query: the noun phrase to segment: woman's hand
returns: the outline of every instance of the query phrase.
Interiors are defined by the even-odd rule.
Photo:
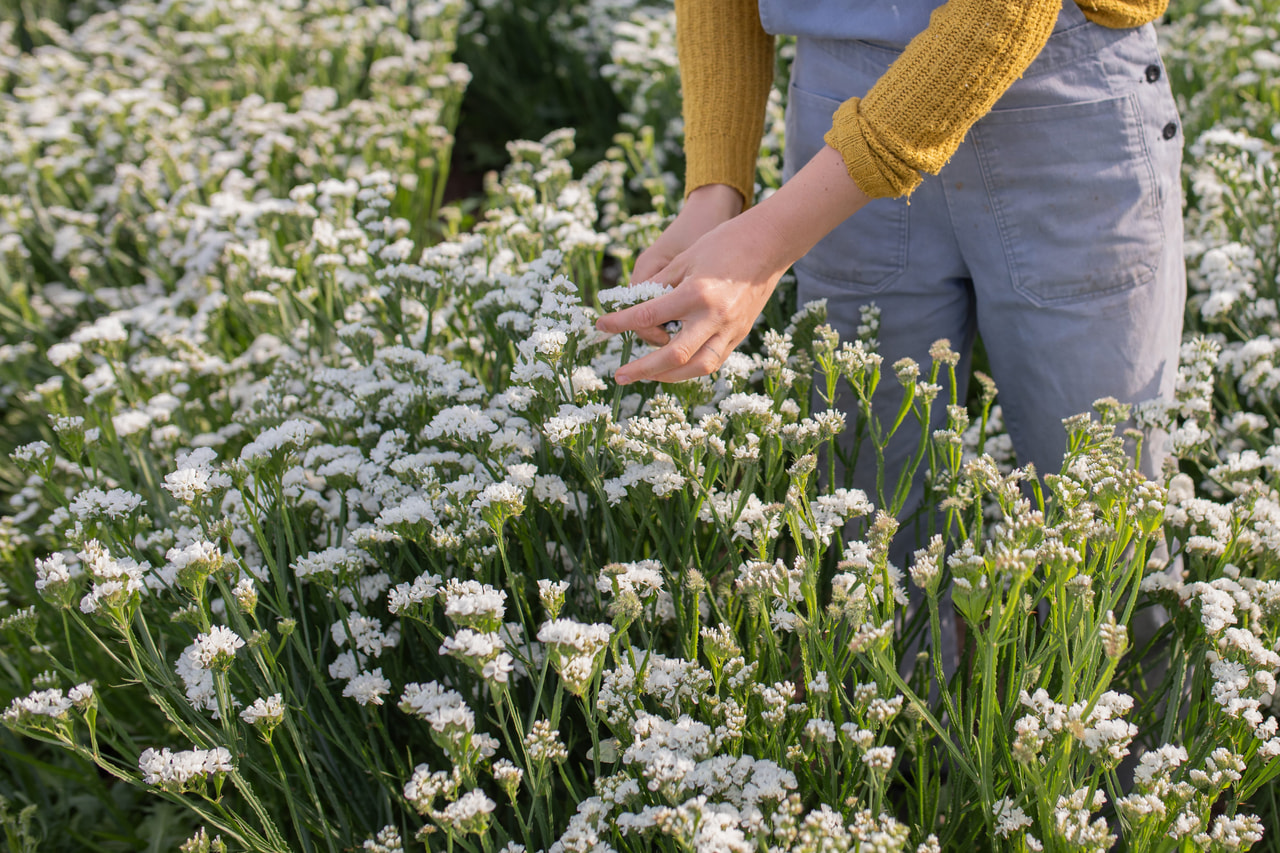
[[[738,191],[725,184],[713,184],[700,187],[689,194],[677,216],[652,245],[638,256],[630,278],[633,283],[652,281],[680,254],[692,246],[698,239],[739,214],[743,208],[743,200]],[[661,325],[636,329],[637,336],[649,343],[660,347],[668,342],[669,337]]]
[[[653,300],[600,317],[596,329],[611,334],[630,330],[662,348],[620,368],[614,376],[619,385],[641,380],[675,382],[710,373],[719,368],[732,350],[746,337],[784,272],[824,236],[870,200],[849,176],[839,153],[827,145],[774,195],[750,210],[707,227],[720,215],[701,207],[704,202],[682,223],[685,211],[637,261],[633,281],[647,280],[672,285],[675,290]],[[685,207],[704,191],[716,186],[716,199],[722,189],[739,199],[737,192],[724,185],[711,185],[691,193]],[[676,320],[683,325],[676,335],[669,338],[660,326]]]
[[[635,330],[652,343],[666,345],[618,370],[614,379],[621,385],[640,380],[675,382],[710,373],[718,368],[733,349],[746,337],[792,259],[767,217],[753,216],[750,210],[713,228],[671,259],[667,265],[644,279],[674,286],[675,290],[655,299],[602,317],[596,327],[605,332]],[[660,326],[675,319],[682,323],[680,331],[669,338]]]

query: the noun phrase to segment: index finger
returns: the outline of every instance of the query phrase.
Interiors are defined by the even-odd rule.
[[[689,311],[689,297],[678,288],[677,289],[648,301],[601,316],[596,323],[596,329],[603,332],[612,333],[650,329],[681,318]]]
[[[653,378],[688,365],[713,336],[714,328],[706,328],[709,324],[697,324],[689,323],[670,339],[667,344],[635,361],[621,367],[615,372],[614,379],[620,385]]]

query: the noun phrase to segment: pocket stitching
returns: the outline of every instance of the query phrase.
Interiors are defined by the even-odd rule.
[[[1014,289],[1034,304],[1046,307],[1071,304],[1138,289],[1154,280],[1158,264],[1150,260],[1139,260],[1131,277],[1114,285],[1053,297],[1036,292],[1026,281],[1013,250],[1013,240],[996,178],[998,172],[989,160],[990,155],[999,155],[999,147],[992,137],[982,132],[981,123],[999,126],[1051,120],[1065,108],[1093,108],[1081,111],[1087,116],[1105,112],[1105,106],[1123,100],[1122,109],[1127,118],[1121,131],[1137,146],[1141,161],[1139,180],[1141,186],[1145,221],[1155,226],[1157,244],[1163,244],[1167,238],[1151,149],[1143,132],[1142,113],[1135,93],[1131,91],[1125,95],[1093,101],[1037,107],[1030,107],[989,113],[975,130],[974,140],[985,188],[1001,238],[1002,248]]]

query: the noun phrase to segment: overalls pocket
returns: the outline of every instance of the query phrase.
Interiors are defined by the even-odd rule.
[[[1041,305],[1069,303],[1134,289],[1154,280],[1165,238],[1158,186],[1136,93],[1095,101],[992,111],[974,126],[971,136],[977,153],[1014,287],[1031,302]]]

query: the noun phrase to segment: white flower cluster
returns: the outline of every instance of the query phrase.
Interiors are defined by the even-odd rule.
[[[1033,711],[1014,724],[1017,735],[1014,746],[1015,755],[1022,761],[1030,761],[1041,754],[1045,744],[1064,734],[1069,735],[1106,764],[1116,764],[1129,753],[1128,745],[1137,734],[1137,727],[1120,718],[1134,707],[1132,697],[1112,691],[1105,691],[1091,707],[1086,700],[1067,705],[1053,701],[1045,689],[1041,688],[1034,693],[1020,692],[1020,703]]]
[[[34,691],[25,696],[15,697],[0,718],[8,726],[15,727],[27,725],[37,727],[68,719],[70,710],[74,707],[81,710],[86,710],[93,701],[94,695],[92,685],[85,683],[76,686],[66,693],[55,687]]]
[[[166,747],[160,750],[148,748],[139,757],[138,766],[146,784],[165,788],[172,791],[179,792],[202,786],[210,779],[217,780],[223,775],[234,771],[230,753],[226,748],[198,749],[175,752]]]
[[[85,614],[97,613],[102,607],[118,610],[136,602],[145,589],[144,576],[150,567],[127,557],[114,558],[98,540],[89,540],[83,546],[78,555],[84,568],[93,579],[93,587],[80,601],[80,610]]]

